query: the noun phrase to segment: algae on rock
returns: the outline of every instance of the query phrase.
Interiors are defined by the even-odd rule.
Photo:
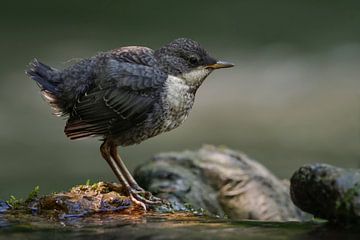
[[[299,168],[293,175],[291,179],[291,196],[294,203],[304,211],[311,213],[316,217],[327,219],[333,222],[340,222],[344,223],[349,222],[358,222],[360,219],[360,170],[356,169],[344,169],[325,164],[311,164]]]

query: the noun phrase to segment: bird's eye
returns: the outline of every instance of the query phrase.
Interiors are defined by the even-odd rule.
[[[197,56],[193,55],[189,57],[189,62],[193,65],[198,64],[199,60],[199,58]]]

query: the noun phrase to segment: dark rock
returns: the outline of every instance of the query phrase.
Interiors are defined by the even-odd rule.
[[[314,164],[304,166],[295,172],[291,179],[291,198],[296,205],[303,210],[312,214],[316,217],[327,219],[333,222],[354,222],[360,220],[360,170],[350,169],[344,169],[325,164]]]
[[[179,210],[186,209],[190,205],[196,209],[203,209],[213,214],[221,216],[226,215],[233,219],[249,219],[279,221],[294,220],[301,220],[305,219],[304,214],[291,202],[289,194],[289,184],[278,179],[263,166],[245,155],[241,153],[225,148],[219,148],[211,146],[206,146],[197,151],[187,151],[176,153],[165,153],[155,156],[152,161],[141,166],[135,170],[135,177],[142,186],[159,197],[166,199],[172,203],[175,208]]]

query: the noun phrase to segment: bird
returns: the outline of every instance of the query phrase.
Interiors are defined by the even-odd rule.
[[[192,108],[197,90],[208,75],[216,69],[234,67],[232,63],[218,60],[210,55],[198,42],[188,38],[178,38],[155,50],[140,46],[127,46],[99,53],[92,57],[83,59],[61,70],[49,66],[35,59],[29,63],[30,67],[26,71],[27,75],[36,82],[45,101],[51,106],[54,115],[63,117],[67,119],[64,131],[67,137],[72,140],[98,136],[102,142],[100,152],[125,190],[127,195],[135,205],[139,205],[146,210],[149,207],[159,204],[163,201],[144,190],[134,179],[118,153],[118,148],[140,143],[145,140],[176,128],[184,122]]]

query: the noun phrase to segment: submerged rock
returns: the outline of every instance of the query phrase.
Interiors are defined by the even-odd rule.
[[[225,148],[219,148],[211,146],[206,146],[197,151],[190,151],[166,153],[160,154],[154,157],[153,160],[137,168],[134,175],[137,181],[147,190],[153,192],[156,196],[169,200],[177,210],[183,210],[191,206],[196,209],[203,209],[213,214],[221,216],[226,215],[233,219],[248,219],[277,221],[294,220],[301,220],[306,219],[304,215],[290,200],[288,183],[282,181],[277,178],[263,166],[245,155],[241,153]]]
[[[295,172],[291,179],[291,198],[296,205],[303,210],[312,214],[316,217],[327,219],[334,222],[352,222],[360,220],[360,170],[350,169],[344,169],[325,164],[314,164],[304,166]]]

